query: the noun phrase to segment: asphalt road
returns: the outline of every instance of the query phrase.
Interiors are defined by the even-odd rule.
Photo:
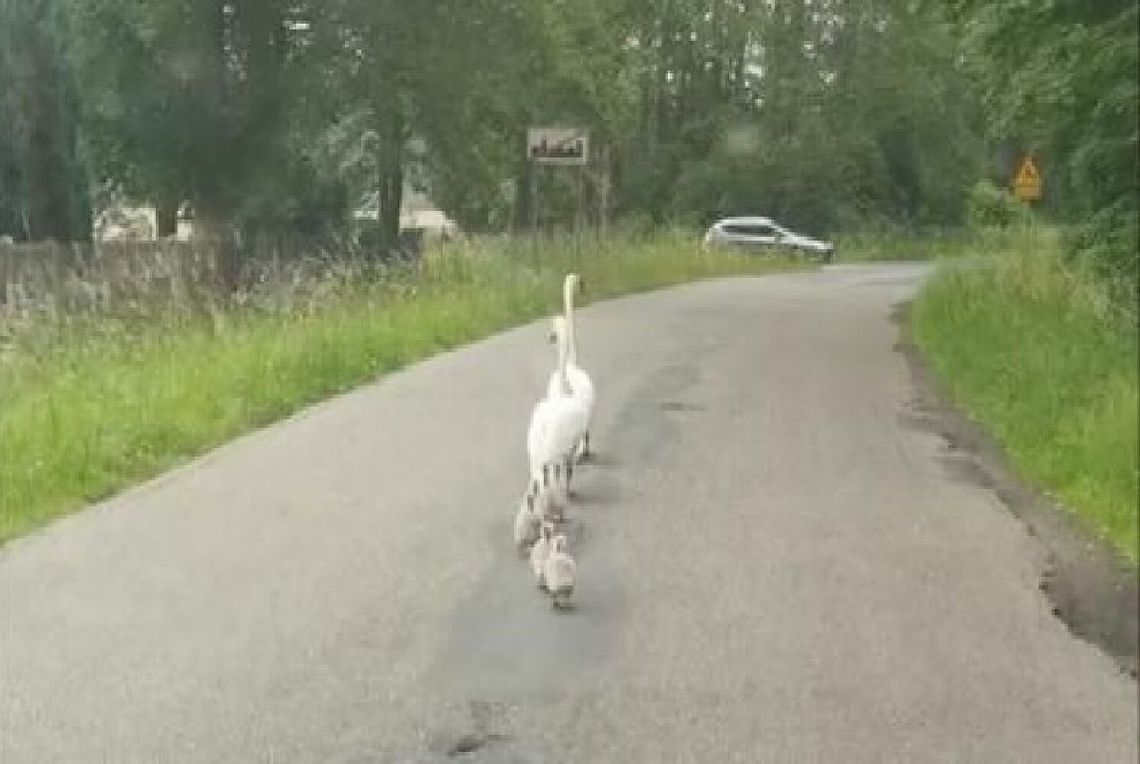
[[[592,306],[579,316],[581,361],[600,391],[594,440],[599,463],[581,469],[571,542],[582,572],[578,607],[558,615],[534,589],[510,543],[512,513],[524,484],[526,420],[553,364],[542,323],[433,359],[231,444],[197,463],[0,550],[0,762],[410,762],[446,760],[505,762],[862,762],[915,761],[1136,762],[1137,686],[1098,649],[1070,635],[1038,588],[1042,550],[991,492],[947,468],[943,440],[912,423],[913,386],[888,316],[925,274],[921,266],[834,266],[817,273],[709,282]]]

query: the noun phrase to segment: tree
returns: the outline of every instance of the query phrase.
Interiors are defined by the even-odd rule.
[[[167,231],[178,201],[192,201],[200,227],[218,236],[236,225],[247,231],[290,229],[318,231],[345,225],[347,209],[367,195],[378,201],[381,255],[395,245],[405,184],[422,185],[469,229],[500,229],[529,220],[530,167],[523,150],[524,130],[535,124],[576,124],[590,129],[595,160],[584,173],[542,173],[545,222],[567,226],[585,201],[592,210],[694,221],[729,212],[765,212],[810,231],[878,223],[912,226],[960,221],[965,191],[978,176],[982,154],[977,101],[942,6],[925,0],[817,0],[783,3],[736,0],[380,0],[60,0],[67,59],[81,86],[82,143],[91,176],[158,203]],[[1090,182],[1121,145],[1107,140],[1074,157]],[[1128,107],[1122,91],[1113,103]]]
[[[62,60],[50,4],[43,0],[9,1],[0,6],[0,119],[4,123],[0,138],[0,168],[0,230],[26,239],[87,239],[90,235],[90,211],[83,168],[80,161],[75,94],[69,71]]]
[[[131,193],[156,201],[168,228],[175,207],[186,198],[196,210],[196,229],[224,238],[233,224],[256,228],[264,224],[256,215],[276,206],[265,201],[266,189],[276,189],[278,202],[313,179],[294,139],[291,109],[306,93],[292,87],[293,81],[305,82],[306,40],[317,5],[277,0],[204,0],[190,4],[169,0],[68,0],[66,7],[70,58],[85,87],[84,116],[95,170],[100,178],[113,178]]]
[[[818,230],[882,219],[905,224],[952,222],[961,219],[964,189],[980,165],[973,97],[956,62],[954,42],[938,9],[924,4],[862,0],[820,0],[810,3],[718,2],[712,3],[642,2],[642,25],[633,33],[642,85],[640,151],[627,157],[626,205],[646,208],[659,218],[668,213],[703,219],[722,214],[765,211],[795,226]]]
[[[1137,204],[1140,157],[1138,153],[1138,47],[1137,30],[1139,7],[1134,0],[1107,0],[1098,3],[955,0],[951,4],[957,19],[961,43],[988,114],[988,137],[995,142],[1014,142],[1043,156],[1048,203],[1056,213],[1082,222],[1083,233],[1073,251],[1087,257],[1102,273],[1130,281],[1134,292],[1140,270]],[[1013,167],[1002,167],[1003,175]]]

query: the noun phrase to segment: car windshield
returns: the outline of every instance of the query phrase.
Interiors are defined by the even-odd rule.
[[[773,227],[764,225],[750,225],[734,224],[724,226],[725,232],[738,235],[755,236],[773,236],[776,232]]]

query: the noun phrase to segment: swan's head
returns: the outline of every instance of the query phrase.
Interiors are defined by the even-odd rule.
[[[552,544],[551,548],[553,552],[564,553],[566,552],[567,541],[565,535],[560,534],[553,537],[551,544]]]

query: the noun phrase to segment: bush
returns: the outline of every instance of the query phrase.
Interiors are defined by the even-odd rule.
[[[967,200],[967,215],[970,226],[976,228],[1006,228],[1019,224],[1027,224],[1032,219],[1032,213],[1026,205],[1016,199],[1007,191],[984,179],[978,182],[970,189]]]
[[[1089,268],[1107,283],[1117,303],[1135,309],[1140,276],[1140,219],[1135,208],[1120,203],[1095,213],[1074,235],[1066,248],[1070,258]]]

